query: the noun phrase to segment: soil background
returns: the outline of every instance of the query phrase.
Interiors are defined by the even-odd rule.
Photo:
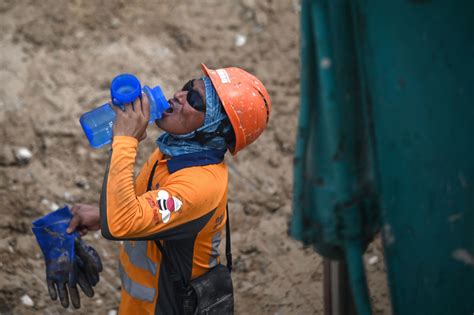
[[[257,141],[235,157],[227,156],[230,173],[229,202],[231,217],[235,271],[233,275],[237,314],[323,314],[322,258],[309,247],[305,247],[287,236],[287,226],[291,213],[292,181],[292,167],[299,103],[299,2],[288,0],[113,1],[1,0],[0,5],[0,249],[0,314],[113,314],[119,305],[120,291],[117,257],[119,243],[104,240],[99,233],[89,233],[85,238],[100,252],[105,268],[93,299],[82,296],[81,310],[64,309],[56,302],[50,301],[46,288],[43,257],[30,229],[32,221],[64,204],[85,203],[97,204],[108,153],[107,148],[90,149],[79,123],[80,114],[108,101],[109,81],[117,74],[126,72],[136,74],[144,84],[161,86],[168,98],[189,79],[201,76],[200,65],[201,61],[211,68],[238,66],[256,75],[267,87],[273,104],[269,127]],[[390,314],[380,241],[376,241],[368,250],[366,260],[378,256],[378,261],[367,266],[375,314]],[[140,144],[136,170],[155,147],[155,140],[161,131],[152,125],[148,129],[148,138]],[[23,147],[32,152],[32,159],[24,159],[18,154]],[[33,305],[22,302],[26,295],[31,298]]]

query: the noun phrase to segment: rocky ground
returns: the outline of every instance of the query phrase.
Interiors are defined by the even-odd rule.
[[[312,250],[289,238],[286,231],[291,212],[292,180],[292,163],[297,125],[299,82],[299,2],[295,0],[171,1],[53,1],[2,0],[0,4],[0,103],[0,242],[0,314],[62,314],[66,312],[55,302],[51,302],[46,291],[43,258],[30,229],[32,220],[64,204],[98,202],[107,149],[90,149],[79,124],[80,114],[107,101],[110,81],[117,73],[132,72],[149,85],[161,85],[166,95],[170,95],[190,78],[201,76],[199,65],[202,61],[212,68],[236,65],[254,74],[266,85],[273,104],[269,127],[256,143],[235,157],[227,157],[231,177],[229,194],[235,266],[234,279],[237,314],[322,314],[322,258]],[[97,233],[86,237],[98,250],[106,267],[93,299],[82,298],[82,309],[65,311],[80,314],[114,314],[118,307],[120,287],[117,264],[117,243],[106,241]],[[389,314],[383,263],[380,243],[376,243],[367,254],[369,277],[376,314]],[[142,164],[155,145],[154,141],[160,132],[155,128],[148,128],[148,138],[140,146],[138,165]]]

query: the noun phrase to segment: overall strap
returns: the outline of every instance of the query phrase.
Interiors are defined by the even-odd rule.
[[[226,223],[226,247],[225,252],[227,263],[227,267],[230,273],[232,270],[233,266],[231,248],[231,242],[230,219],[228,207],[228,204],[226,204],[226,214],[227,218]],[[156,161],[152,168],[148,181],[147,188],[147,192],[152,189],[152,184],[157,165],[158,165],[158,161]],[[157,246],[165,260],[171,262],[159,240],[156,240],[155,242]],[[172,273],[177,274],[176,270],[172,270]],[[171,268],[174,268],[173,264],[170,264]]]
[[[162,254],[163,260],[167,265],[170,269],[168,275],[171,280],[174,284],[174,286],[177,290],[181,292],[185,292],[187,287],[185,283],[184,279],[172,263],[161,243],[159,240],[155,240],[155,243]],[[150,173],[147,185],[147,192],[152,189],[152,184],[157,165],[158,165],[158,159],[154,164]]]
[[[226,205],[226,214],[227,218],[226,225],[226,247],[225,251],[226,255],[227,267],[229,271],[229,274],[232,270],[233,266],[231,248],[231,241],[230,220],[229,212],[228,207],[228,202]]]
[[[153,179],[156,169],[158,163],[158,159],[153,166],[151,171],[150,174],[148,181],[147,188],[147,192],[151,190],[152,189],[152,185]]]

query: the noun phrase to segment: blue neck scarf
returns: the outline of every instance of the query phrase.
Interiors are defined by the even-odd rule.
[[[222,131],[226,134],[233,131],[220,100],[209,78],[207,77],[201,77],[205,85],[206,108],[204,125],[199,128],[189,133],[181,135],[174,135],[169,133],[165,133],[158,137],[157,144],[163,154],[173,157],[193,153],[199,153],[205,151],[213,150],[220,151],[223,155],[227,150],[226,141],[222,135],[217,135],[208,139],[203,143],[198,141],[196,137],[198,133],[212,133],[217,131],[222,122],[226,125]]]

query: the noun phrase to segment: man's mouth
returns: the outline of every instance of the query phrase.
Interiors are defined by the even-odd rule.
[[[168,101],[168,102],[170,106],[169,107],[165,112],[168,113],[172,113],[174,109],[174,106],[171,100]]]

